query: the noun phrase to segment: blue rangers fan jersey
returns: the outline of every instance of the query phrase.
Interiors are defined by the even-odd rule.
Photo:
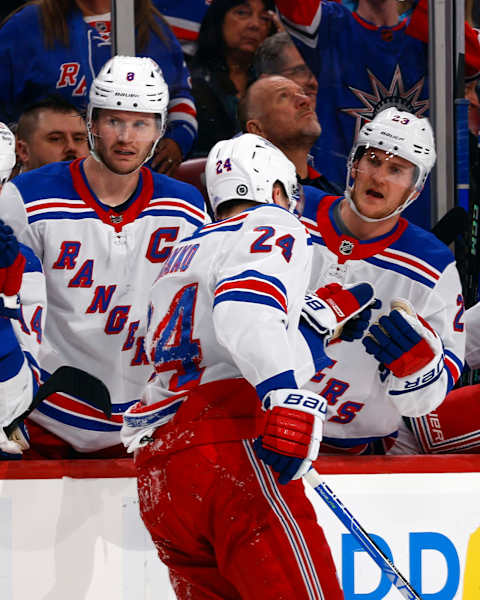
[[[80,451],[93,451],[118,444],[123,412],[141,397],[142,390],[152,371],[144,351],[144,341],[149,290],[170,253],[173,242],[185,237],[209,220],[200,193],[192,186],[152,172],[146,167],[141,167],[139,184],[129,207],[120,214],[100,203],[90,188],[83,172],[83,159],[70,163],[54,163],[21,175],[5,185],[0,196],[0,213],[13,228],[18,237],[30,245],[42,261],[46,278],[48,311],[45,327],[45,337],[62,361],[52,354],[40,366],[50,373],[63,363],[76,366],[96,376],[106,384],[112,397],[113,415],[111,422],[98,410],[72,398],[57,394],[44,401],[32,418]]]
[[[170,421],[186,398],[185,392],[206,383],[243,378],[256,388],[260,400],[270,389],[299,387],[310,378],[315,369],[311,352],[297,328],[311,267],[311,249],[308,235],[299,220],[283,208],[272,204],[257,206],[232,217],[203,227],[177,245],[162,268],[151,294],[151,315],[146,342],[146,352],[157,374],[147,388],[140,406],[132,407],[126,415],[122,438],[132,440],[138,430],[138,440],[148,432]]]
[[[318,98],[316,110],[322,127],[322,134],[311,150],[316,168],[330,180],[342,185],[345,181],[348,155],[353,142],[363,124],[373,118],[378,111],[393,106],[414,113],[419,117],[428,115],[429,96],[427,72],[428,60],[427,44],[406,34],[407,20],[403,20],[393,27],[378,27],[366,21],[343,5],[336,2],[315,0],[306,0],[298,6],[288,0],[278,0],[277,4],[281,12],[285,14],[284,22],[305,60],[318,80]],[[419,226],[431,229],[429,195],[426,188],[421,197],[405,211],[405,216]],[[300,20],[304,15],[308,14],[308,23]]]
[[[212,1],[213,0],[153,0],[153,3],[169,24],[172,30],[182,46],[183,50],[189,54],[193,54],[195,49],[195,43],[198,37],[201,23],[206,12]]]
[[[45,47],[38,5],[30,5],[15,14],[0,30],[0,119],[5,122],[16,121],[23,110],[30,104],[50,93],[58,93],[74,104],[81,112],[86,110],[90,85],[104,63],[111,58],[111,43],[109,35],[85,22],[79,10],[74,9],[67,19],[70,43],[67,48],[57,41],[51,49]],[[166,136],[176,141],[185,156],[193,145],[197,130],[196,112],[191,90],[190,76],[185,64],[181,48],[169,27],[159,22],[165,37],[165,43],[151,32],[148,44],[138,56],[149,56],[158,63],[169,88],[168,127]]]
[[[401,218],[391,232],[379,238],[361,241],[340,232],[334,223],[334,212],[343,198],[328,196],[317,190],[308,188],[302,220],[313,239],[313,257],[311,290],[334,281],[343,285],[366,281],[371,282],[382,305],[380,309],[372,311],[372,321],[376,321],[382,314],[390,312],[390,302],[395,298],[405,298],[411,303],[417,314],[424,318],[440,337],[444,346],[444,363],[441,372],[433,374],[429,381],[416,381],[414,374],[409,381],[409,391],[394,397],[388,394],[388,370],[381,370],[377,361],[366,352],[361,340],[329,346],[328,354],[335,362],[332,366],[317,373],[308,386],[327,399],[329,406],[324,426],[323,444],[339,448],[364,450],[369,443],[395,436],[403,415],[410,416],[424,415],[436,408],[458,379],[463,367],[465,344],[463,317],[464,308],[459,277],[451,251],[433,235]]]

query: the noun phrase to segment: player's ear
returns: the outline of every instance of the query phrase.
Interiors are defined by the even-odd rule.
[[[23,140],[17,140],[16,143],[16,153],[19,159],[22,164],[27,164],[30,156],[28,145],[28,143]]]
[[[255,134],[264,137],[264,133],[263,129],[259,120],[255,119],[251,119],[246,122],[245,127],[247,133]]]
[[[353,162],[350,175],[352,179],[355,179],[356,177],[358,165],[359,160]]]
[[[279,204],[280,196],[281,198],[280,190],[278,185],[274,185],[272,189],[272,203],[277,204]]]

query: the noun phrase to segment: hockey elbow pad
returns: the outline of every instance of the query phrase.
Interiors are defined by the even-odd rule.
[[[302,318],[318,333],[325,336],[327,341],[332,341],[339,338],[349,341],[360,339],[368,326],[371,314],[371,309],[380,306],[375,299],[375,292],[373,286],[365,281],[348,287],[343,287],[336,283],[332,283],[318,289],[314,292],[306,295],[302,311]]]
[[[263,406],[267,411],[266,424],[262,435],[255,441],[254,446],[257,456],[279,474],[278,480],[280,484],[287,484],[290,480],[300,478],[308,471],[313,460],[317,458],[322,437],[323,422],[327,411],[327,403],[324,398],[308,390],[288,389],[279,389],[268,393],[263,402]]]
[[[26,261],[25,257],[20,253],[20,247],[11,227],[5,224],[0,219],[0,292],[7,297],[14,296],[19,293]]]

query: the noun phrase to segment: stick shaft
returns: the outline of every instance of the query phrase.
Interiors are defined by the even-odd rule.
[[[366,551],[395,586],[406,600],[422,600],[421,598],[406,579],[398,570],[392,562],[382,551],[350,512],[328,486],[321,478],[317,471],[312,468],[304,477],[313,488]]]

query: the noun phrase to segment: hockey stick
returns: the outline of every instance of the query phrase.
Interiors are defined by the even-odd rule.
[[[29,408],[11,423],[3,429],[9,439],[19,424],[25,420],[38,406],[44,399],[53,394],[58,392],[67,394],[73,396],[102,411],[109,419],[111,416],[112,408],[109,391],[102,381],[90,374],[80,369],[69,366],[62,366],[52,373],[45,383],[40,386],[35,395]]]
[[[421,598],[390,560],[382,551],[358,522],[322,479],[317,471],[312,467],[307,473],[304,478],[324,501],[357,540],[376,563],[387,577],[407,600],[422,600]]]

